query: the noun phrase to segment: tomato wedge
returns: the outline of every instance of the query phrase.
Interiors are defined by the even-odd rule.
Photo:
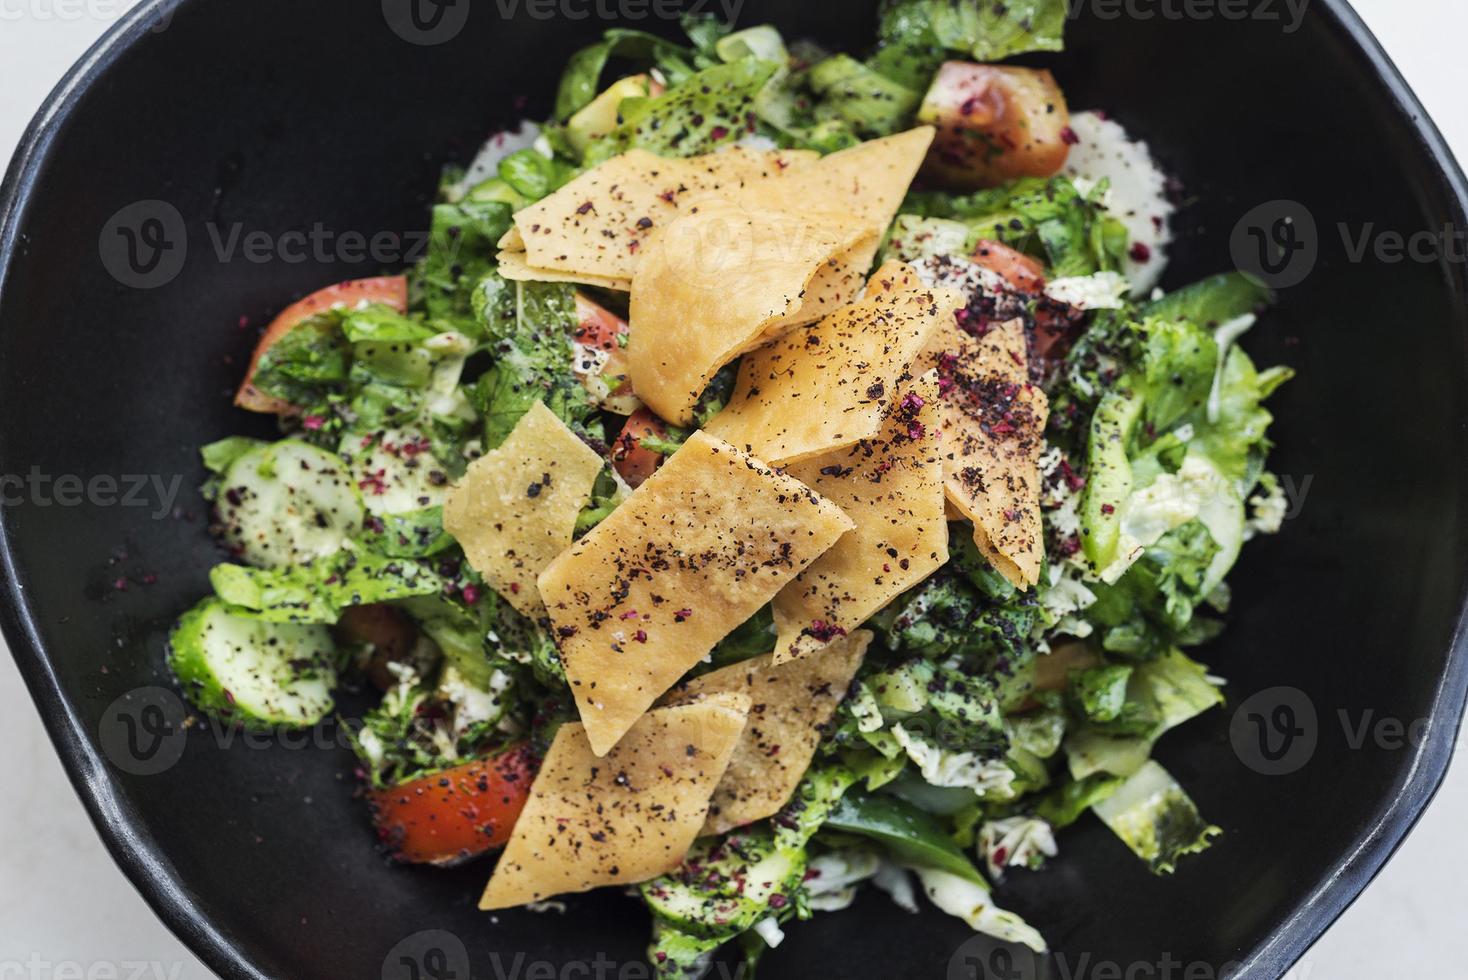
[[[368,798],[375,827],[396,861],[449,867],[506,844],[529,793],[538,765],[528,744],[523,744],[500,754],[383,790],[370,790]]]
[[[406,276],[390,276],[348,281],[331,286],[311,294],[282,311],[265,331],[252,354],[249,369],[235,397],[235,405],[250,411],[278,414],[290,411],[293,406],[257,390],[252,383],[258,364],[264,353],[294,327],[313,316],[328,310],[342,308],[358,308],[373,304],[384,304],[406,314],[408,302],[408,285]]]
[[[662,455],[642,447],[641,440],[649,436],[663,437],[667,434],[667,425],[646,407],[639,409],[629,417],[622,430],[612,444],[611,459],[614,468],[632,488],[636,488],[654,473],[663,460]]]
[[[1044,265],[1039,261],[1000,242],[984,239],[977,243],[972,256],[973,262],[1001,276],[1017,291],[1028,294],[1040,294],[1045,286]]]
[[[629,328],[628,323],[577,291],[575,298],[578,325],[572,337],[577,347],[573,369],[596,403],[602,408],[621,414],[635,412],[642,405],[632,393],[625,343]]]

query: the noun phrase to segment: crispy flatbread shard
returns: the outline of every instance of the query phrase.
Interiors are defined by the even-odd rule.
[[[963,304],[958,293],[924,287],[910,266],[892,261],[876,272],[863,301],[840,310],[815,325],[796,330],[743,358],[731,401],[706,427],[711,433],[775,465],[786,465],[841,449],[876,436],[891,397],[934,332]]]
[[[724,152],[683,159],[662,158],[639,149],[608,160],[545,198],[516,212],[514,228],[499,243],[504,253],[524,252],[519,266],[542,280],[547,273],[572,274],[604,281],[630,282],[642,250],[670,222],[684,211],[687,198],[712,194],[734,196],[748,184],[773,181],[816,160],[819,155],[809,151],[755,151],[737,148]]]
[[[668,703],[694,703],[708,696],[732,693],[747,695],[751,702],[749,718],[725,775],[713,795],[707,820],[699,836],[719,834],[770,816],[785,806],[803,777],[818,747],[822,731],[844,698],[874,635],[861,629],[831,645],[818,656],[778,666],[768,653],[700,676],[675,689],[668,697]]]
[[[681,425],[690,424],[698,399],[718,370],[738,357],[799,326],[816,321],[851,302],[862,291],[866,267],[851,260],[854,252],[865,252],[880,232],[845,217],[747,210],[738,204],[707,200],[695,212],[676,218],[649,247],[633,279],[627,352],[633,391],[662,417]]]
[[[1026,341],[1021,320],[1015,320],[995,327],[979,339],[960,328],[955,320],[946,324],[924,353],[923,367],[936,369],[939,375],[945,485],[949,501],[974,524],[976,545],[1002,575],[1018,588],[1027,589],[1037,584],[1043,555],[1039,460],[1045,449],[1044,432],[1048,419],[1048,398],[1029,381]]]
[[[529,797],[479,904],[482,910],[509,908],[561,894],[585,892],[600,886],[637,883],[668,872],[682,861],[705,821],[712,793],[725,773],[746,722],[751,700],[743,694],[718,694],[692,704],[662,709],[644,715],[612,753],[600,758],[592,750],[583,725],[569,722],[560,727],[533,785]]]
[[[592,286],[625,293],[631,289],[631,280],[619,278],[532,268],[527,262],[524,252],[500,252],[498,259],[498,272],[501,277],[509,281],[567,283]]]
[[[747,193],[757,194],[760,207],[797,213],[816,211],[846,214],[885,233],[895,217],[932,144],[936,131],[928,125],[865,143],[825,156],[814,164],[789,170],[783,180],[758,185]],[[854,257],[865,270],[870,268],[878,247],[874,244],[869,252]]]
[[[854,525],[839,509],[794,479],[699,431],[605,520],[550,564],[538,580],[569,682],[594,752],[607,753],[638,718],[726,635],[745,621]]]
[[[594,485],[606,462],[538,401],[515,427],[503,444],[472,463],[464,476],[445,496],[443,527],[460,543],[471,566],[518,611],[536,618],[543,610],[535,580],[547,565],[571,544],[577,517],[591,497]]]
[[[820,660],[830,655],[829,645],[852,632],[896,597],[928,577],[949,559],[936,372],[931,372],[897,394],[876,437],[839,451],[790,465],[787,472],[840,507],[857,525],[780,592],[772,604],[778,637],[773,660],[778,664],[802,656]]]

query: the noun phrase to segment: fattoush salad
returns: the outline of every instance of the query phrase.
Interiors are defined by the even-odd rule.
[[[305,728],[333,716],[338,685],[381,690],[380,703],[350,723],[366,807],[383,849],[401,864],[447,866],[485,857],[484,910],[557,908],[565,896],[609,886],[647,903],[654,925],[649,957],[659,977],[696,977],[722,945],[736,942],[751,965],[798,920],[846,907],[868,883],[911,912],[926,901],[984,933],[1044,951],[1044,938],[994,896],[1004,879],[1056,861],[1069,824],[1098,819],[1156,873],[1168,873],[1219,833],[1151,752],[1164,734],[1222,702],[1221,682],[1190,652],[1222,631],[1230,571],[1250,537],[1279,530],[1286,507],[1267,462],[1270,395],[1291,371],[1258,369],[1238,343],[1272,296],[1237,272],[1162,292],[1177,191],[1145,146],[1102,110],[1072,113],[1051,72],[999,62],[1061,47],[1063,1],[894,0],[882,6],[875,45],[860,58],[759,27],[688,18],[680,43],[620,28],[570,59],[549,121],[521,124],[444,178],[425,257],[406,274],[335,284],[287,308],[262,336],[235,402],[280,420],[277,442],[232,436],[203,447],[216,536],[229,557],[210,572],[212,590],[172,631],[169,662],[196,709],[248,729]]]

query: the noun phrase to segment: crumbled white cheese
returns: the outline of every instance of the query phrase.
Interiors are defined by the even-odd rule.
[[[1087,276],[1060,278],[1048,283],[1044,292],[1052,299],[1083,310],[1122,309],[1125,304],[1125,298],[1131,291],[1131,286],[1123,276],[1114,271],[1103,271]]]

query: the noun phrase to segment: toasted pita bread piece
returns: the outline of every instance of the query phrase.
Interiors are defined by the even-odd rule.
[[[642,882],[672,870],[684,859],[706,819],[711,796],[726,771],[745,725],[751,701],[746,695],[729,693],[712,695],[698,702],[649,712],[636,723],[619,746],[603,758],[593,752],[582,724],[566,723],[558,731],[479,905],[482,910],[509,908],[561,894],[585,892],[601,886]]]
[[[864,252],[879,232],[845,217],[749,210],[739,205],[709,199],[694,212],[675,219],[648,248],[633,279],[627,352],[633,391],[662,417],[681,425],[690,424],[698,399],[718,370],[741,355],[798,326],[811,323],[851,302],[863,288],[866,266],[852,262],[854,252]]]
[[[591,497],[595,482],[606,462],[539,401],[521,419],[502,445],[471,464],[464,477],[447,492],[442,519],[446,530],[460,543],[471,566],[517,611],[535,618],[544,610],[535,581],[546,566],[572,543],[576,519]]]
[[[783,589],[773,602],[774,620],[778,635],[774,656],[776,664],[807,655],[819,660],[831,654],[824,648],[855,630],[904,591],[926,579],[949,559],[936,372],[931,372],[897,394],[877,435],[848,448],[791,465],[787,472],[840,507],[857,526]]]
[[[633,150],[605,162],[541,200],[515,213],[515,227],[500,241],[502,266],[507,253],[524,252],[521,267],[542,281],[549,272],[630,283],[642,249],[673,219],[684,212],[687,198],[712,194],[735,196],[748,184],[774,180],[819,158],[811,151],[754,151],[736,147],[728,151],[683,159],[663,158],[642,150]]]
[[[936,136],[933,127],[924,126],[891,136],[865,142],[822,158],[817,163],[789,170],[783,180],[761,184],[751,190],[758,195],[759,207],[799,214],[812,211],[846,214],[885,233],[893,221]],[[878,248],[874,244],[869,251],[852,258],[864,271],[870,268]]]
[[[833,452],[876,436],[891,397],[934,332],[963,303],[958,293],[924,287],[911,267],[895,260],[877,271],[862,301],[828,316],[818,324],[792,332],[743,358],[736,386],[727,406],[708,424],[708,431],[777,466]]]
[[[751,702],[749,718],[725,775],[713,795],[707,820],[699,836],[722,833],[775,814],[786,805],[808,768],[820,741],[821,729],[830,721],[856,674],[874,635],[868,631],[856,631],[815,656],[777,666],[768,653],[695,678],[670,693],[668,703],[694,703],[711,695],[746,694]]]
[[[501,277],[509,281],[564,283],[593,286],[615,291],[626,292],[631,289],[631,279],[598,276],[584,273],[575,273],[533,268],[527,263],[525,252],[500,252],[498,258],[498,272]]]
[[[567,677],[595,753],[606,754],[658,697],[854,525],[839,509],[794,479],[699,431],[605,520],[551,563],[538,581],[558,642]]]
[[[1006,579],[1022,590],[1036,585],[1044,555],[1040,503],[1041,481],[1038,462],[1045,449],[1044,432],[1048,419],[1048,399],[1029,379],[1026,341],[1022,321],[1016,320],[994,327],[980,339],[964,331],[954,320],[947,323],[925,352],[922,364],[939,372],[945,487],[949,501],[974,524],[976,545]]]

